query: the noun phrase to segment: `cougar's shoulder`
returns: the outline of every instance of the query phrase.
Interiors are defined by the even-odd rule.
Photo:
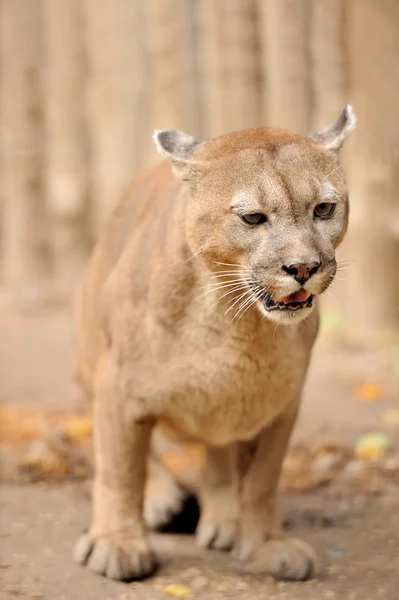
[[[128,186],[106,220],[93,251],[90,261],[75,295],[75,317],[77,333],[75,360],[75,378],[90,395],[93,374],[97,360],[103,346],[102,320],[104,311],[111,311],[118,308],[113,302],[104,308],[103,298],[105,286],[112,280],[112,297],[116,299],[122,294],[129,294],[129,285],[122,273],[120,276],[117,268],[119,260],[127,253],[134,262],[133,250],[129,253],[129,248],[134,245],[138,232],[147,245],[151,246],[152,229],[151,224],[151,215],[165,212],[169,199],[171,203],[174,195],[179,193],[181,185],[175,178],[169,165],[165,162],[147,169],[137,176]],[[165,221],[160,220],[159,229],[166,225]]]

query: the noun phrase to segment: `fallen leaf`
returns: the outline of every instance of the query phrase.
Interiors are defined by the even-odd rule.
[[[385,457],[392,445],[389,436],[383,433],[369,433],[360,437],[355,446],[355,454],[358,459],[373,462],[380,460]]]
[[[92,432],[92,423],[90,419],[86,417],[76,417],[78,418],[71,419],[66,422],[63,427],[64,431],[68,438],[72,441],[80,441],[83,439],[88,437]]]
[[[190,594],[191,590],[187,586],[179,584],[170,584],[163,588],[163,592],[169,596],[175,598],[184,598],[188,596]]]
[[[65,477],[67,469],[65,458],[56,452],[51,447],[46,440],[34,440],[27,448],[25,453],[18,462],[18,471],[21,475],[26,477],[30,481],[38,481],[49,478],[62,479]]]
[[[62,416],[34,408],[22,406],[14,406],[3,402],[0,406],[0,414],[1,432],[0,445],[6,447],[13,447],[22,446],[34,440],[44,437],[62,422]]]
[[[365,402],[373,402],[377,401],[381,398],[382,394],[382,390],[379,384],[371,382],[367,382],[357,388],[356,393],[358,400]]]

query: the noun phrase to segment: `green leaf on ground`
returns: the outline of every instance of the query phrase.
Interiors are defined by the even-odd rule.
[[[361,436],[358,440],[355,446],[355,454],[358,459],[373,462],[383,459],[391,448],[392,446],[392,442],[389,436],[380,432],[371,432]]]

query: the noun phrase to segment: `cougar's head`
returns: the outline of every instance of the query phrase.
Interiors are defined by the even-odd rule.
[[[351,107],[347,106],[335,123],[323,131],[307,136],[271,129],[255,129],[236,132],[208,141],[200,141],[182,132],[169,130],[157,131],[154,136],[159,152],[170,161],[175,172],[188,186],[186,221],[187,239],[193,253],[209,267],[215,288],[240,311],[253,305],[274,322],[290,324],[301,320],[310,314],[315,296],[322,294],[333,281],[336,271],[335,251],[345,235],[348,221],[348,191],[338,152],[357,122]]]

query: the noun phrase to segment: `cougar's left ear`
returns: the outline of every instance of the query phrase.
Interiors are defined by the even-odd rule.
[[[314,133],[310,135],[310,138],[325,148],[337,151],[340,149],[347,138],[354,129],[356,125],[356,118],[352,106],[347,105],[338,118],[332,125],[323,131]]]
[[[190,171],[194,170],[198,163],[192,158],[192,154],[203,142],[183,132],[176,130],[156,130],[153,136],[153,139],[159,153],[170,162],[176,175],[184,179],[189,178]]]

